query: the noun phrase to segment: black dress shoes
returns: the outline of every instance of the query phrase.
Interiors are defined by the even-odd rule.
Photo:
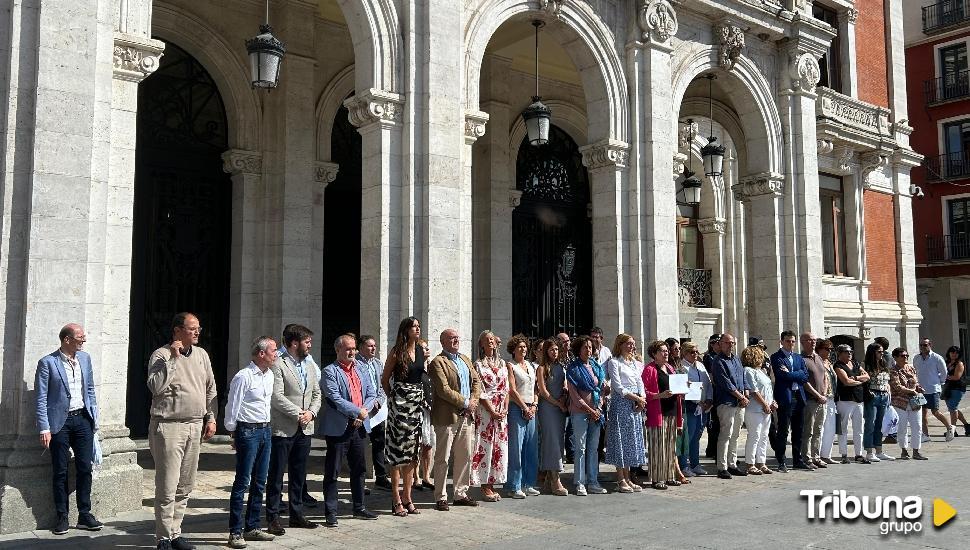
[[[338,525],[338,521],[335,515],[331,514],[327,514],[323,525],[328,528],[336,528]]]
[[[366,509],[362,509],[353,512],[353,517],[358,519],[369,520],[374,520],[378,519],[378,515]]]
[[[304,517],[298,517],[291,517],[289,520],[289,527],[293,528],[314,529],[318,527],[318,525],[309,520]]]
[[[171,540],[171,548],[174,550],[195,550],[195,546],[187,542],[182,536],[176,538]]]
[[[278,518],[274,518],[268,522],[267,532],[275,536],[281,536],[285,534],[285,529],[282,527]]]

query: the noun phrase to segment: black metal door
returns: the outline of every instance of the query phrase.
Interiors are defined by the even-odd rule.
[[[126,422],[134,437],[146,436],[149,418],[150,395],[146,387],[147,361],[153,350],[171,340],[171,318],[181,310],[196,313],[203,328],[199,343],[210,354],[222,405],[226,395],[231,227],[231,181],[222,169],[221,155],[227,148],[227,122],[224,104],[210,75],[192,56],[168,42],[158,70],[139,86],[137,132],[130,331]]]
[[[361,166],[362,150],[362,139],[356,128],[350,123],[347,108],[341,107],[337,113],[331,135],[331,159],[340,166],[336,179],[326,186],[324,205],[324,230],[322,316],[322,331],[317,348],[321,364],[327,364],[335,358],[335,353],[331,344],[338,335],[352,333],[359,336],[360,313],[360,259],[362,170]],[[368,331],[377,327],[366,327]]]
[[[547,337],[563,331],[571,335],[587,333],[592,324],[592,230],[588,214],[589,192],[588,176],[576,144],[568,134],[553,125],[548,145],[534,147],[524,140],[519,149],[516,171],[517,188],[522,192],[521,202],[513,211],[513,289],[513,331],[532,337]]]

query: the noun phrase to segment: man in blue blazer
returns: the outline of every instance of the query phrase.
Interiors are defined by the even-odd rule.
[[[778,464],[778,470],[785,473],[788,469],[786,463],[786,453],[788,442],[789,430],[791,431],[793,468],[813,471],[815,468],[802,460],[801,449],[804,411],[806,399],[804,384],[808,381],[809,373],[801,356],[795,349],[796,337],[794,332],[787,330],[781,333],[781,348],[771,356],[770,361],[775,378],[774,397],[778,404],[777,425],[773,425],[769,436]]]
[[[324,470],[324,495],[325,527],[337,527],[337,480],[343,458],[347,458],[349,466],[354,518],[375,520],[378,516],[364,507],[364,482],[366,474],[365,456],[367,436],[371,429],[370,418],[380,405],[366,367],[355,359],[356,341],[352,335],[341,335],[334,343],[337,359],[323,369],[321,383],[323,403],[319,420],[322,424],[321,432],[326,438],[327,451]]]
[[[53,498],[57,517],[52,532],[59,535],[68,533],[68,469],[72,448],[75,456],[76,482],[76,497],[79,514],[77,528],[95,531],[102,529],[102,525],[91,512],[91,496],[93,449],[96,436],[98,413],[91,357],[82,350],[86,338],[83,328],[77,324],[68,324],[59,332],[60,348],[38,361],[35,380],[37,394],[36,415],[41,444],[51,452],[53,476]]]

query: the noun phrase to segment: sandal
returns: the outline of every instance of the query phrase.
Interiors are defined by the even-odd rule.
[[[399,517],[407,517],[408,511],[404,508],[403,503],[399,502],[393,504],[392,509],[392,515]],[[400,509],[400,511],[397,510]]]
[[[673,480],[669,480],[665,483],[669,486],[677,487],[678,486],[682,485],[682,481]]]
[[[691,480],[685,477],[683,479],[679,480],[679,483],[683,485],[690,484],[691,484]]]
[[[483,494],[482,500],[486,502],[498,502],[499,498],[500,498],[498,494],[499,493],[490,493],[488,494]]]
[[[408,503],[401,502],[402,506],[405,507],[407,514],[421,514],[420,510],[419,510],[414,506],[412,502],[406,502]]]
[[[667,489],[667,485],[665,483],[661,482],[653,482],[652,485],[653,488],[659,490],[665,490]]]

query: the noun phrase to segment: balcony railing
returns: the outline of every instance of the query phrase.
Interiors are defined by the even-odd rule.
[[[678,268],[678,279],[680,298],[680,303],[692,307],[712,307],[712,274],[711,270],[688,268]]]
[[[970,150],[931,157],[926,157],[923,162],[926,172],[926,179],[931,182],[940,181],[949,181],[966,178],[970,177]]]
[[[855,135],[867,134],[874,139],[884,139],[892,136],[889,120],[891,114],[889,110],[845,95],[828,88],[819,86],[817,90],[816,109],[817,120],[822,127],[835,132],[847,131]]]
[[[957,235],[926,236],[927,244],[927,257],[929,263],[935,263],[965,260],[970,260],[970,234],[955,234]]]
[[[954,99],[962,98],[970,96],[970,70],[964,70],[956,73],[950,74],[937,78],[924,81],[924,92],[926,103],[931,104]]]
[[[922,13],[923,33],[929,34],[970,21],[970,0],[943,0],[933,4],[922,7]]]

